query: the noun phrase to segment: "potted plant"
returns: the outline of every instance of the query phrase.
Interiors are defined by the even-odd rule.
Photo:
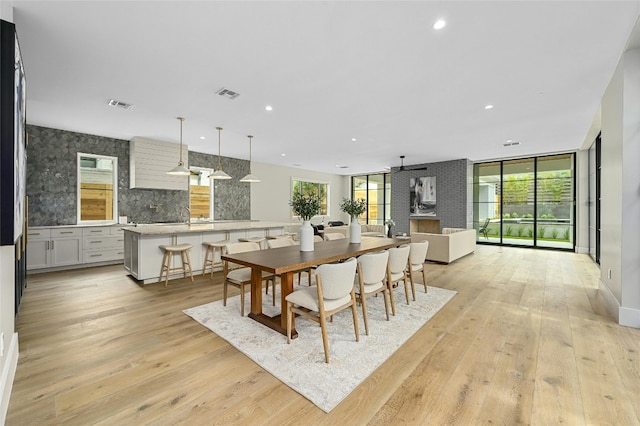
[[[358,221],[358,217],[363,214],[366,210],[367,204],[365,199],[352,200],[352,199],[343,198],[339,208],[346,213],[351,216],[350,229],[350,243],[361,243],[361,226]]]
[[[299,216],[303,221],[300,231],[300,251],[314,251],[314,246],[313,229],[310,223],[312,217],[320,213],[321,205],[321,198],[315,194],[303,194],[296,192],[289,203],[295,215]]]

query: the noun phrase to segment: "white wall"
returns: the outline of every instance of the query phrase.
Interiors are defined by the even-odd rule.
[[[0,358],[0,424],[4,424],[8,407],[12,386],[18,359],[18,336],[15,332],[14,314],[15,282],[14,274],[15,266],[15,246],[0,246],[0,334],[2,338],[1,344],[3,348]],[[13,2],[2,0],[0,4],[0,19],[13,23]]]
[[[640,115],[640,49],[633,49],[625,52],[602,99],[602,128],[601,211],[601,290],[609,302],[610,309],[620,324],[640,328]]]
[[[626,51],[623,57],[623,111],[622,148],[621,237],[622,241],[621,248],[622,306],[620,313],[620,324],[640,327],[640,48]]]
[[[251,183],[251,220],[286,222],[292,221],[289,203],[291,199],[291,180],[296,179],[325,182],[330,184],[329,216],[324,217],[325,223],[330,220],[342,220],[347,224],[349,217],[339,210],[339,204],[343,197],[350,198],[350,177],[346,176],[328,174],[304,170],[298,168],[277,166],[256,162],[252,162],[252,172],[261,179],[261,183]],[[317,217],[312,219],[312,223],[319,224],[323,218]]]

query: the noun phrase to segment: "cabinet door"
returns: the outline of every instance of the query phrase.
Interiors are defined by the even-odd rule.
[[[30,270],[48,267],[50,259],[49,240],[32,240],[34,239],[28,241],[27,248],[27,269]]]
[[[67,239],[58,239],[52,240],[52,251],[53,257],[51,266],[58,266],[73,265],[82,263],[81,238],[71,238]]]

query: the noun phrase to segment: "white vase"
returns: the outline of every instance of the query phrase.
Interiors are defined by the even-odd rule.
[[[302,225],[300,229],[299,235],[300,243],[300,251],[314,251],[314,232],[309,220],[305,220]]]
[[[350,243],[354,243],[357,244],[361,243],[361,225],[359,222],[357,217],[352,217],[351,222],[349,229],[350,233]]]

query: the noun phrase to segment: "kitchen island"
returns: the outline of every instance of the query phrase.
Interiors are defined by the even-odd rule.
[[[141,224],[124,227],[124,267],[134,278],[145,284],[157,282],[159,278],[163,253],[159,246],[188,243],[193,246],[190,252],[191,261],[194,275],[202,272],[206,247],[202,243],[224,240],[235,242],[242,238],[275,236],[299,228],[300,223],[290,223],[258,221],[213,221],[215,222],[193,223]],[[216,253],[216,261],[220,261],[220,254]],[[169,278],[180,278],[181,274]]]

